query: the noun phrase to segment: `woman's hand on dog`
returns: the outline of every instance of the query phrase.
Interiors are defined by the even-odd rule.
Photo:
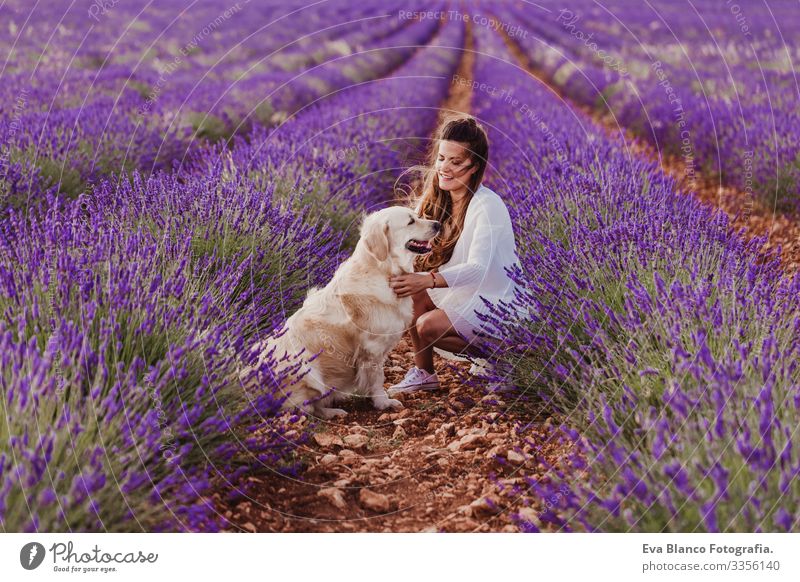
[[[400,298],[410,296],[432,287],[432,276],[428,273],[411,273],[409,274],[400,275],[390,277],[389,281],[389,285]]]

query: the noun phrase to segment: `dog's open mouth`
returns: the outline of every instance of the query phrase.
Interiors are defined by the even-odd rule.
[[[406,249],[412,252],[419,254],[424,254],[432,251],[432,249],[429,241],[423,241],[412,239],[406,243]]]

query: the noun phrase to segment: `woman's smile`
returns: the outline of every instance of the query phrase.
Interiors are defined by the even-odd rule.
[[[435,166],[440,188],[445,191],[454,192],[467,189],[471,175],[478,169],[472,162],[470,153],[465,144],[446,140],[442,140],[439,144],[438,152],[436,157]]]

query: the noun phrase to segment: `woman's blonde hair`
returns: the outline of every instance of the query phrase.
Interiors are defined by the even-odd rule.
[[[445,119],[438,128],[429,153],[428,164],[422,170],[422,179],[415,201],[421,203],[419,213],[421,217],[439,221],[442,225],[442,229],[432,242],[432,252],[417,257],[415,267],[417,271],[430,271],[449,261],[463,229],[466,210],[469,201],[482,182],[488,159],[488,137],[485,130],[474,117],[465,115]],[[473,165],[477,165],[477,169],[472,175],[468,184],[467,201],[457,214],[453,215],[451,199],[449,193],[440,189],[435,164],[437,158],[440,141],[453,141],[463,144]]]

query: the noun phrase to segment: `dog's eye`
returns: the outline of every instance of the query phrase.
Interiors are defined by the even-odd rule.
[[[412,217],[411,216],[410,223],[409,221],[408,225],[413,225],[415,221],[416,220]]]

